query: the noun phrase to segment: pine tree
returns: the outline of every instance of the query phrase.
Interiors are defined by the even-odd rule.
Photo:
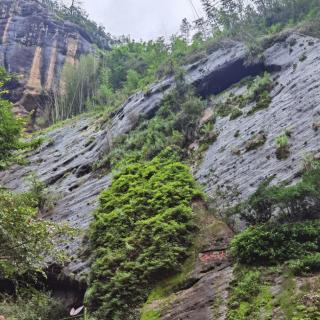
[[[186,19],[188,18],[184,18],[182,21],[180,28],[181,35],[188,43],[190,40],[190,35],[192,27],[191,23]]]

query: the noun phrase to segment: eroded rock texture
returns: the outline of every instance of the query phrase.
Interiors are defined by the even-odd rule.
[[[219,133],[218,139],[209,149],[196,175],[205,187],[206,191],[214,197],[218,189],[231,199],[239,193],[241,199],[253,193],[260,182],[266,177],[275,175],[274,183],[284,181],[293,182],[300,170],[303,158],[307,154],[317,154],[320,150],[320,142],[319,131],[315,129],[314,123],[318,123],[320,115],[319,105],[320,101],[320,43],[318,39],[296,35],[291,35],[277,42],[264,52],[264,64],[266,69],[270,68],[277,71],[271,73],[274,87],[271,93],[272,100],[270,105],[267,109],[256,112],[250,116],[245,115],[231,121],[227,118],[219,118],[216,124],[216,129]],[[290,131],[289,147],[290,153],[288,159],[280,160],[276,158],[276,138],[286,130]],[[266,135],[266,142],[262,146],[247,152],[245,147],[247,142],[260,132]],[[254,106],[250,105],[243,110],[248,111]]]
[[[48,99],[48,93],[59,90],[60,88],[60,76],[63,66],[68,63],[73,64],[80,55],[92,52],[92,42],[89,35],[80,27],[70,22],[59,19],[47,9],[39,2],[35,0],[1,0],[0,5],[0,65],[4,66],[8,71],[17,74],[19,81],[11,84],[11,99],[16,105],[17,112],[27,114],[33,111],[33,119],[41,117],[46,118]]]
[[[217,220],[212,214],[208,213],[206,208],[198,204],[194,211],[202,217],[200,236],[201,246],[196,249],[196,256],[193,270],[187,275],[183,284],[170,296],[160,300],[154,301],[152,305],[146,306],[146,308],[157,309],[161,312],[161,320],[178,320],[182,319],[203,320],[221,320],[225,319],[227,308],[226,304],[229,284],[233,278],[233,272],[231,264],[231,260],[227,253],[227,249],[230,241],[233,236],[232,231],[222,222]]]

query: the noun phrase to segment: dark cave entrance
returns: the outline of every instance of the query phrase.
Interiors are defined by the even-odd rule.
[[[266,67],[262,61],[252,64],[247,64],[245,60],[241,59],[236,61],[228,66],[214,72],[206,77],[202,79],[197,83],[195,83],[196,91],[201,97],[206,98],[211,95],[215,95],[219,94],[229,88],[233,85],[248,77],[255,77],[262,74],[266,71],[271,73],[279,70],[278,66],[270,66]]]

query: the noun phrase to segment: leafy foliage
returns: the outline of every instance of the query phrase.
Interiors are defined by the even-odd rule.
[[[320,314],[319,310],[320,302],[319,297],[320,279],[318,274],[312,275],[312,278],[302,278],[296,279],[289,269],[285,266],[256,267],[252,266],[236,265],[234,269],[234,278],[231,283],[228,301],[228,310],[226,319],[231,320],[243,320],[272,319],[276,317],[280,314],[286,319],[305,320],[314,320],[318,319]],[[276,285],[277,291],[273,289]],[[282,279],[280,283],[278,279]]]
[[[6,169],[10,164],[14,162],[19,163],[23,163],[23,158],[22,153],[23,151],[37,148],[42,142],[41,138],[23,141],[22,138],[23,130],[25,123],[24,119],[20,117],[14,115],[12,109],[12,104],[2,96],[9,92],[5,89],[6,84],[12,79],[12,76],[7,73],[4,68],[0,67],[0,171]]]
[[[38,291],[32,290],[25,290],[16,298],[5,296],[0,296],[0,314],[5,315],[7,320],[52,320],[61,319],[67,316],[64,305],[59,300],[52,298],[49,294]]]
[[[289,155],[290,152],[289,147],[289,137],[287,133],[283,133],[283,134],[277,137],[276,140],[276,147],[277,147],[276,151],[276,155],[278,159],[283,160],[281,159],[286,159]]]
[[[295,25],[300,21],[317,22],[319,17],[320,7],[317,0],[283,0],[271,1],[267,0],[257,1],[231,0],[225,1],[203,0],[203,4],[208,20],[200,19],[194,21],[193,25],[185,19],[181,25],[181,36],[173,36],[170,42],[166,42],[163,38],[147,42],[136,42],[124,37],[120,41],[113,43],[112,50],[99,50],[100,59],[98,68],[89,70],[89,74],[94,71],[96,79],[94,93],[89,95],[91,104],[106,112],[106,118],[132,94],[141,90],[146,91],[151,83],[168,76],[172,76],[177,68],[187,64],[191,64],[204,58],[209,54],[221,47],[225,47],[226,40],[231,38],[244,41],[247,45],[250,52],[254,53],[261,48],[267,36],[277,33],[285,27]],[[42,0],[63,18],[76,22],[87,29],[91,37],[105,38],[104,30],[88,20],[86,13],[78,6],[59,5],[56,1],[48,0]],[[257,89],[254,85],[251,90],[251,97],[239,97],[239,101],[233,106],[241,109],[246,99],[253,99],[257,104],[249,111],[249,115],[257,111],[268,107],[270,103],[270,80],[267,74],[257,79]],[[74,108],[74,112],[70,112],[68,103],[59,104],[68,111],[59,111],[67,117],[89,110],[81,102],[79,107]],[[221,109],[224,115],[240,116],[240,111],[230,106]],[[78,95],[79,87],[73,87],[72,95]],[[79,105],[75,101],[75,106]]]
[[[251,50],[256,50],[261,44],[262,36],[273,34],[281,31],[284,27],[294,25],[302,21],[315,21],[319,18],[320,6],[318,0],[278,0],[274,1],[264,0],[254,0],[250,1],[240,0],[217,1],[213,0],[202,0],[203,6],[207,15],[207,19],[206,23],[210,25],[214,34],[221,34],[225,37],[231,37],[245,41]]]
[[[236,266],[234,273],[235,277],[231,284],[230,292],[228,302],[227,320],[249,320],[260,319],[261,309],[268,320],[268,316],[271,316],[270,311],[272,297],[267,284],[263,282],[262,273],[260,270],[253,268],[242,267]]]
[[[93,97],[94,96],[98,86],[98,81],[97,76],[99,65],[98,59],[93,55],[80,56],[79,64],[71,65],[65,65],[60,78],[63,79],[62,88],[62,92],[54,97],[54,104],[51,115],[53,122],[66,119],[89,110],[90,110],[90,103],[94,102]]]
[[[0,278],[6,278],[13,279],[26,273],[36,273],[41,271],[45,265],[45,261],[46,257],[43,253],[51,254],[58,261],[62,261],[64,257],[62,252],[56,247],[57,243],[54,243],[54,238],[59,235],[64,234],[68,231],[68,228],[45,221],[37,219],[39,199],[32,193],[14,194],[5,190],[0,190],[0,240],[1,244],[0,249]]]
[[[95,215],[95,220],[91,226],[91,241],[95,256],[92,267],[90,288],[87,293],[87,301],[91,308],[97,310],[98,318],[127,319],[135,319],[134,311],[144,300],[150,286],[167,274],[179,270],[181,263],[186,257],[187,248],[191,245],[193,234],[195,227],[193,213],[190,205],[193,197],[202,197],[187,167],[179,162],[171,149],[167,149],[149,162],[143,161],[123,165],[115,175],[111,187],[102,193],[100,200],[100,206]]]
[[[215,106],[216,113],[220,116],[223,117],[230,115],[230,120],[233,120],[242,115],[243,113],[241,109],[251,103],[255,103],[254,107],[249,111],[247,115],[251,115],[257,111],[264,109],[268,107],[271,101],[269,94],[273,87],[271,78],[269,73],[265,72],[264,74],[258,76],[253,79],[249,77],[242,80],[234,86],[236,87],[240,87],[246,83],[247,90],[245,94],[237,95],[238,94],[229,93],[224,99],[224,101],[217,104]]]
[[[12,105],[9,101],[2,98],[1,97],[6,91],[4,88],[5,83],[10,80],[10,77],[3,68],[0,68],[0,165],[0,169],[5,167],[12,158],[12,152],[19,149],[21,146],[20,140],[19,140],[21,136],[23,123],[22,119],[17,118],[13,115],[12,110]]]
[[[307,219],[311,219],[319,217],[320,201],[320,193],[319,189],[320,177],[320,165],[319,161],[313,161],[312,164],[309,164],[307,170],[303,175],[301,181],[295,185],[289,186],[278,185],[274,186],[270,186],[273,176],[262,182],[254,194],[250,196],[248,200],[230,209],[228,215],[238,214],[247,222],[254,225],[268,222],[271,219],[282,222],[285,221],[297,221]]]
[[[277,264],[320,252],[320,220],[314,220],[301,223],[297,223],[277,225],[263,225],[249,228],[234,238],[231,244],[231,252],[234,258],[241,263],[246,264],[256,264],[260,265]]]
[[[297,260],[295,260],[290,263],[289,267],[295,275],[305,275],[311,273],[319,272],[320,270],[320,252],[317,253],[301,257]]]
[[[97,165],[97,167],[106,167],[109,169],[124,159],[132,156],[137,158],[150,159],[157,155],[167,146],[172,147],[180,151],[190,143],[199,134],[198,129],[199,119],[204,109],[204,103],[200,98],[196,96],[191,88],[185,84],[183,74],[178,74],[176,81],[176,86],[174,90],[163,99],[162,104],[155,116],[150,120],[145,120],[141,119],[140,123],[134,131],[115,142],[111,152],[106,155]]]

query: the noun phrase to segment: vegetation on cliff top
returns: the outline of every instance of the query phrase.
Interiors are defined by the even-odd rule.
[[[70,21],[80,26],[86,31],[88,36],[99,48],[108,50],[115,41],[109,33],[106,33],[105,28],[101,25],[99,25],[94,21],[90,19],[86,11],[81,7],[81,1],[77,0],[72,0],[68,1],[62,0],[38,0],[56,14],[60,19]]]

